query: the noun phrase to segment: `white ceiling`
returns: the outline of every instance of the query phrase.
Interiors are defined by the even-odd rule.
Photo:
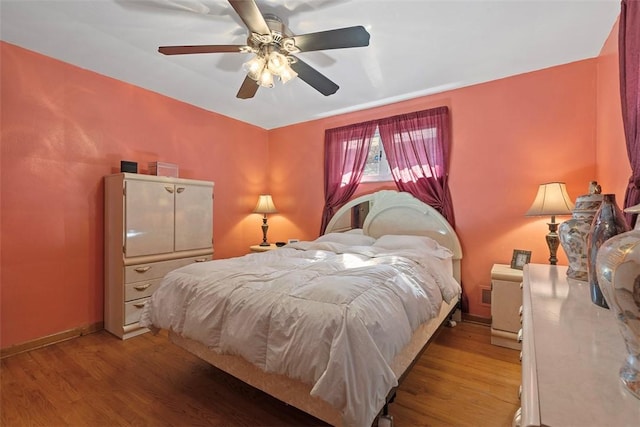
[[[256,0],[262,12],[276,13],[296,35],[362,24],[372,36],[368,47],[301,53],[297,55],[340,86],[336,94],[325,97],[298,78],[270,89],[260,88],[253,99],[237,99],[236,94],[245,76],[241,65],[251,57],[247,54],[229,53],[166,56],[156,52],[160,45],[246,44],[247,30],[226,0],[0,0],[0,36],[2,40],[173,98],[268,129],[407,99],[597,56],[619,13],[620,0],[470,0],[466,1],[396,0]]]

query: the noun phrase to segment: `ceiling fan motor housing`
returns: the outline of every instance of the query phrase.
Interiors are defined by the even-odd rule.
[[[273,14],[264,14],[264,19],[272,34],[261,34],[251,33],[247,40],[247,45],[256,52],[260,52],[269,53],[273,51],[278,51],[286,56],[290,54],[299,52],[292,37],[293,35],[280,18]]]

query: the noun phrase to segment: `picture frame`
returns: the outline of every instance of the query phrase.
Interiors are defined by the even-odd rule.
[[[529,263],[531,259],[531,251],[515,249],[513,252],[512,258],[510,266],[513,269],[523,270],[524,265]]]

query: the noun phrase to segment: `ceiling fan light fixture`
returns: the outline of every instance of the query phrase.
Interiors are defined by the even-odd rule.
[[[298,76],[298,75],[289,65],[295,62],[295,58],[287,56],[277,51],[273,51],[269,52],[266,48],[262,50],[257,51],[254,57],[243,65],[248,77],[256,81],[259,86],[270,88],[274,87],[274,76],[277,76],[283,84]]]

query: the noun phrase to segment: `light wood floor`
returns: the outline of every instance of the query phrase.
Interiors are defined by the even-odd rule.
[[[211,367],[168,341],[165,336],[146,334],[122,342],[106,332],[103,331],[26,353],[12,356],[1,361],[1,426],[23,426],[323,426],[321,422],[258,391]],[[519,352],[490,345],[489,327],[464,322],[453,328],[445,328],[432,343],[400,387],[396,400],[389,408],[396,427],[415,426],[510,426],[513,414],[519,405],[517,394],[520,381]]]

